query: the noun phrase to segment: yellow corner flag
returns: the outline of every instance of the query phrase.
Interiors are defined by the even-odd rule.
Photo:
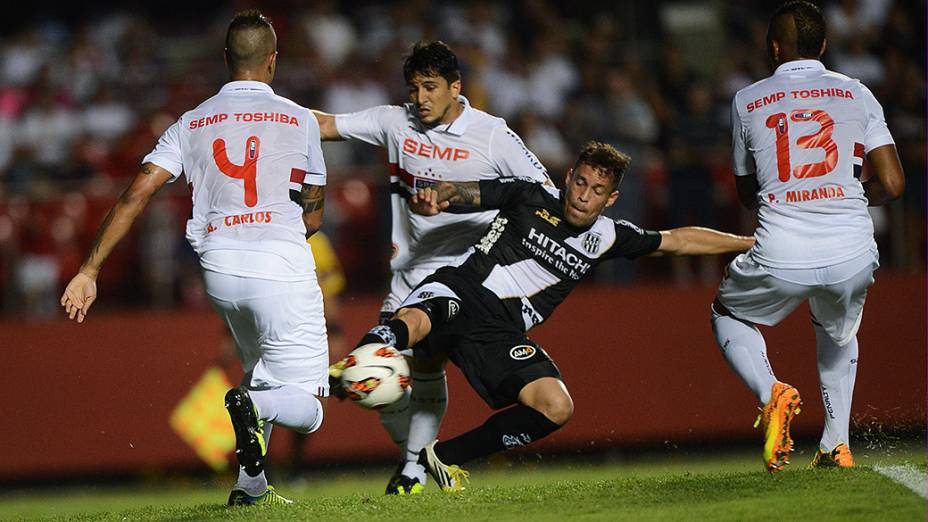
[[[232,387],[222,369],[214,366],[207,369],[199,380],[181,400],[172,413],[169,421],[172,428],[214,471],[224,471],[228,466],[229,460],[226,455],[235,448],[235,435],[224,404],[225,393]]]

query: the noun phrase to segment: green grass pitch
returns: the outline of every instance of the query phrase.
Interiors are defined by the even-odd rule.
[[[880,466],[902,466],[925,484],[925,450],[917,445],[902,451],[857,451],[858,469],[805,471],[809,455],[797,454],[786,472],[771,477],[761,470],[759,455],[741,453],[707,454],[678,450],[642,458],[605,459],[601,462],[525,458],[515,464],[502,459],[472,469],[471,482],[465,492],[446,496],[430,483],[426,494],[413,497],[384,497],[381,492],[391,470],[384,468],[318,470],[302,483],[278,482],[278,491],[298,502],[292,506],[233,508],[224,506],[232,476],[224,476],[215,480],[159,479],[149,486],[98,486],[67,490],[10,491],[0,494],[0,520],[148,521],[251,520],[298,520],[345,521],[401,520],[405,521],[448,520],[474,521],[655,520],[926,520],[926,499],[874,470]]]

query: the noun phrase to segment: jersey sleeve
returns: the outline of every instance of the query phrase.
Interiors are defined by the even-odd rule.
[[[632,223],[624,220],[615,220],[615,227],[616,240],[610,250],[606,252],[605,257],[611,258],[620,257],[632,259],[655,252],[660,246],[662,238],[659,232],[643,229]]]
[[[736,95],[733,99],[731,109],[732,143],[733,171],[736,176],[746,176],[756,173],[756,168],[754,159],[747,145],[747,134],[738,109],[738,100]]]
[[[530,197],[538,187],[538,183],[530,179],[510,178],[498,178],[500,179],[479,180],[480,194],[480,207],[484,209],[502,209],[511,208]]]
[[[335,115],[336,129],[341,137],[347,140],[356,140],[382,147],[387,145],[389,137],[389,130],[403,124],[406,120],[406,109],[399,106],[379,106],[352,113]]]
[[[886,124],[883,109],[870,90],[865,86],[861,84],[861,98],[866,115],[867,121],[864,136],[864,152],[867,153],[879,147],[890,144],[894,144],[893,138]]]
[[[166,170],[171,173],[172,177],[168,182],[173,182],[180,176],[183,171],[183,167],[181,141],[181,129],[183,117],[181,117],[163,133],[154,149],[142,159],[142,164],[148,163],[152,163]]]
[[[307,135],[308,143],[307,153],[308,159],[308,169],[305,177],[303,183],[321,186],[326,185],[326,176],[327,172],[321,146],[321,133],[318,122],[315,116],[311,111],[307,111],[309,115],[307,119],[308,123]]]
[[[499,125],[491,131],[489,150],[490,160],[499,176],[500,177],[516,177],[527,178],[540,183],[551,183],[545,168],[535,155],[525,145],[519,136],[505,125]]]

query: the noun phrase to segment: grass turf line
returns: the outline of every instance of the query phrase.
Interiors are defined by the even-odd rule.
[[[327,488],[321,497],[316,488],[283,490],[300,503],[292,506],[229,509],[221,504],[227,490],[189,490],[130,496],[133,504],[151,500],[149,507],[125,510],[126,496],[85,496],[82,501],[110,511],[60,516],[40,517],[44,520],[114,521],[119,520],[159,521],[188,520],[426,520],[461,518],[470,521],[542,520],[657,520],[680,519],[746,520],[772,518],[787,520],[926,520],[925,500],[866,466],[851,470],[806,471],[798,468],[771,477],[761,471],[738,471],[688,472],[677,467],[652,469],[647,473],[638,473],[627,467],[605,466],[580,466],[561,469],[555,468],[528,469],[517,473],[487,470],[474,475],[474,485],[460,495],[442,495],[431,485],[427,494],[415,497],[388,497],[369,491],[373,483],[359,489],[368,490],[359,494],[355,478]],[[0,518],[12,520],[32,519],[26,512],[8,519],[0,503]],[[924,462],[917,466],[924,473]]]

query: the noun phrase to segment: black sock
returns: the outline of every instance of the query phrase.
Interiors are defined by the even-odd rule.
[[[440,461],[447,465],[459,464],[505,450],[523,446],[540,439],[559,429],[561,426],[551,421],[543,414],[531,408],[520,404],[494,414],[481,426],[452,439],[437,443],[434,450]]]
[[[405,350],[408,346],[408,327],[402,320],[396,319],[392,319],[382,324],[373,327],[361,340],[356,346],[361,346],[372,343],[380,343],[392,346],[398,350]]]

